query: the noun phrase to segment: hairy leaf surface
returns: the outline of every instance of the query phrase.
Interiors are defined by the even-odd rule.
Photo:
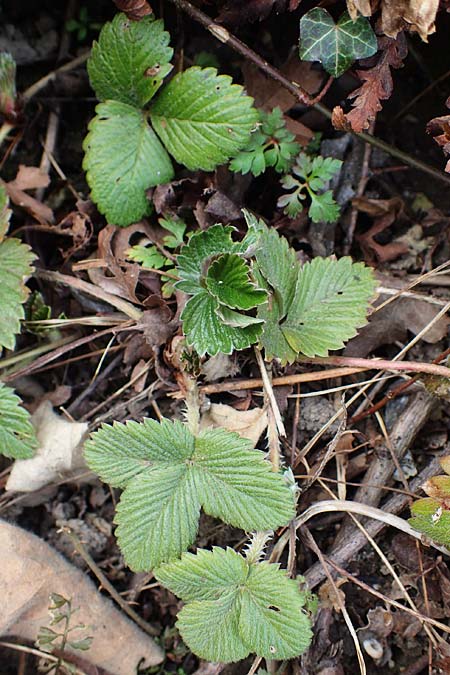
[[[153,16],[148,16],[139,21],[132,21],[124,14],[116,14],[112,21],[105,24],[101,31],[98,42],[94,42],[87,66],[91,84],[99,100],[114,100],[140,108],[151,99],[172,67],[169,63],[174,51],[169,47],[170,35],[164,30],[162,20],[155,21]]]
[[[142,112],[129,105],[114,101],[99,104],[96,108],[96,115],[89,125],[89,132],[84,142],[85,157],[83,163],[92,197],[101,212],[105,214],[109,223],[123,226],[135,222],[150,212],[150,207],[145,191],[150,187],[167,182],[173,177],[173,168],[169,157]]]
[[[225,162],[239,151],[247,142],[258,120],[258,115],[251,98],[245,95],[242,86],[233,83],[230,77],[218,74],[214,68],[205,68],[193,67],[176,75],[164,89],[153,104],[150,111],[153,126],[170,154],[180,163],[192,170],[201,169],[208,171]]]
[[[186,644],[199,656],[207,660],[227,662],[239,660],[253,652],[266,658],[287,659],[301,654],[309,645],[312,636],[309,617],[304,613],[305,596],[299,589],[297,582],[291,579],[275,564],[251,562],[231,549],[224,550],[214,547],[212,551],[200,551],[195,555],[187,553],[178,561],[164,565],[155,571],[155,576],[160,582],[187,602],[179,614],[177,626]],[[199,579],[205,579],[205,588],[200,584]]]
[[[29,413],[22,407],[20,398],[16,395],[12,389],[0,382],[0,453],[10,458],[19,459],[27,459],[32,457],[38,444],[34,429],[31,422]]]
[[[130,567],[135,570],[148,570],[177,557],[193,543],[197,531],[200,508],[204,507],[205,512],[243,529],[272,529],[289,521],[294,516],[294,502],[289,489],[280,475],[274,473],[259,451],[253,450],[251,442],[225,430],[205,430],[195,437],[180,422],[146,420],[142,423],[129,422],[125,424],[106,425],[92,436],[85,448],[86,462],[104,481],[125,488],[118,505],[116,518],[118,542]]]

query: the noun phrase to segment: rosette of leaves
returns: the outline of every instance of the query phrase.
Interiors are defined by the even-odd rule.
[[[211,551],[199,550],[196,555],[185,553],[180,560],[162,566],[155,571],[156,578],[186,603],[178,615],[177,626],[183,639],[193,652],[201,658],[214,662],[233,662],[247,657],[250,652],[267,659],[290,659],[306,651],[312,638],[311,621],[305,610],[307,599],[306,594],[301,592],[297,583],[275,564],[259,562],[243,556],[229,548],[225,550],[215,547]]]
[[[410,525],[417,530],[423,533],[431,539],[445,546],[450,549],[450,455],[442,457],[439,461],[446,475],[439,475],[428,479],[422,487],[427,496],[414,502],[411,507],[412,516],[409,520]]]
[[[2,282],[0,286],[0,348],[15,349],[15,336],[21,331],[21,322],[25,317],[23,305],[30,292],[25,283],[34,270],[33,263],[35,256],[28,245],[22,243],[18,238],[5,236],[8,230],[11,213],[8,196],[4,185],[0,183],[0,278]]]
[[[147,571],[179,557],[195,540],[201,508],[208,514],[247,531],[274,529],[289,522],[295,512],[293,494],[282,475],[275,473],[260,451],[253,449],[252,442],[224,429],[207,429],[194,436],[185,425],[177,421],[145,419],[142,423],[130,422],[123,424],[105,425],[85,444],[85,456],[89,467],[111,486],[123,488],[116,515],[118,543],[129,566],[136,571]]]
[[[332,190],[326,190],[327,183],[338,173],[342,165],[342,161],[334,158],[325,158],[319,155],[313,158],[305,153],[300,153],[297,158],[290,174],[283,177],[280,182],[283,188],[289,192],[279,197],[277,203],[278,207],[283,208],[285,214],[294,219],[305,207],[305,200],[309,200],[308,214],[313,222],[336,222],[341,209],[334,199]]]
[[[164,30],[163,22],[150,15],[137,22],[129,20],[125,14],[119,14],[109,23],[105,24],[88,60],[88,71],[92,87],[101,103],[96,107],[96,115],[89,125],[89,132],[84,142],[85,157],[83,164],[93,200],[111,224],[126,226],[151,212],[146,192],[148,188],[170,181],[175,174],[170,156],[191,170],[201,169],[208,171],[227,161],[246,144],[258,118],[251,98],[245,95],[242,87],[233,83],[230,77],[218,74],[214,68],[200,68],[195,66],[177,74],[153,101],[155,95],[172,68],[170,61],[173,51],[169,44],[170,35]]]
[[[267,301],[267,291],[258,287],[254,278],[251,265],[245,257],[249,241],[235,242],[232,239],[233,228],[229,226],[215,225],[207,230],[193,234],[187,245],[183,247],[177,259],[177,273],[181,280],[174,285],[191,296],[187,302],[181,316],[187,341],[200,355],[221,353],[230,354],[234,350],[244,349],[257,341],[262,329],[262,319],[255,316],[255,308]]]
[[[284,173],[289,170],[300,149],[300,145],[295,140],[295,135],[287,129],[281,109],[277,106],[269,113],[259,110],[260,125],[256,131],[252,132],[248,143],[230,163],[230,170],[246,174],[250,172],[256,177],[265,172],[268,167],[272,167],[279,173]]]

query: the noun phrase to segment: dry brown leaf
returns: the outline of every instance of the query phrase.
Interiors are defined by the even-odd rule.
[[[372,11],[371,4],[370,0],[347,0],[347,8],[352,20],[355,20],[360,13],[363,16],[368,17],[372,15]]]
[[[67,478],[80,474],[82,470],[88,471],[82,454],[82,442],[88,430],[88,424],[69,421],[54,412],[52,405],[48,401],[44,401],[36,410],[31,418],[39,443],[38,450],[33,458],[24,460],[16,460],[13,466],[6,485],[6,491],[32,492],[57,481],[63,477]]]
[[[433,135],[436,142],[442,149],[445,155],[450,155],[450,115],[437,117],[429,121],[427,125],[427,132]],[[450,173],[450,158],[445,166],[445,171]],[[447,102],[447,107],[450,107],[450,98]]]
[[[129,675],[136,672],[140,659],[144,659],[146,668],[163,662],[163,652],[150,637],[142,632],[107,600],[101,594],[85,574],[67,562],[46,543],[34,535],[14,525],[0,521],[0,549],[2,553],[2,563],[0,567],[0,593],[1,601],[0,624],[0,635],[16,637],[35,643],[40,627],[49,625],[49,597],[51,593],[58,593],[68,599],[72,599],[77,610],[75,617],[76,624],[85,624],[86,628],[81,636],[75,631],[70,635],[74,638],[89,635],[94,637],[90,649],[84,653],[85,659],[98,667],[106,670],[112,675]],[[76,657],[77,653],[67,648],[68,654]]]
[[[439,0],[383,0],[382,4],[381,21],[381,30],[389,37],[395,38],[399,32],[406,28],[411,31],[418,32],[423,41],[427,42],[427,36],[435,32],[435,20],[439,4]]]
[[[7,191],[9,197],[14,204],[23,208],[42,224],[54,223],[54,215],[52,210],[47,206],[24,191],[27,190],[47,187],[49,180],[48,174],[44,172],[38,167],[32,167],[20,165],[15,179],[7,183],[3,183]]]
[[[379,47],[382,51],[379,59],[375,66],[366,70],[359,70],[355,73],[362,82],[361,86],[350,94],[348,98],[354,100],[353,109],[345,115],[337,117],[335,112],[333,121],[341,125],[334,128],[345,129],[343,118],[349,123],[352,129],[358,133],[368,128],[371,122],[375,119],[376,115],[382,108],[381,101],[387,100],[391,96],[393,88],[393,82],[390,68],[399,68],[403,66],[403,61],[407,54],[407,46],[405,36],[401,33],[395,40],[384,37],[379,39]]]
[[[132,20],[137,21],[141,20],[145,16],[152,14],[153,10],[147,0],[114,0],[115,5],[117,6],[118,10],[126,14],[128,18]]]
[[[375,260],[382,262],[393,260],[408,252],[408,246],[405,242],[395,241],[390,242],[383,245],[378,243],[374,237],[388,228],[399,218],[403,210],[403,202],[400,198],[396,197],[386,200],[369,199],[361,197],[352,200],[352,205],[359,210],[374,217],[375,221],[372,227],[366,232],[357,236],[358,241],[368,262],[375,262]]]
[[[268,422],[266,410],[259,407],[244,411],[239,411],[228,405],[224,404],[216,404],[212,403],[210,407],[202,416],[200,422],[200,429],[215,428],[223,428],[237,433],[242,437],[250,439],[255,447],[258,440],[267,427]]]

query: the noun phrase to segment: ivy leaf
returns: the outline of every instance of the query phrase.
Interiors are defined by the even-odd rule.
[[[140,424],[132,422],[102,427],[85,446],[86,460],[91,469],[112,485],[125,488],[118,505],[116,517],[118,542],[128,564],[134,570],[148,570],[177,557],[194,542],[201,507],[209,514],[223,519],[236,527],[251,530],[272,529],[286,523],[294,516],[294,505],[292,496],[281,475],[274,473],[259,451],[253,450],[251,442],[223,429],[205,430],[195,437],[180,422],[146,420]]]
[[[21,406],[21,401],[14,391],[0,382],[0,453],[10,458],[19,459],[28,459],[32,457],[38,445],[38,442],[31,422],[29,413]]]
[[[245,261],[236,254],[224,254],[217,259],[209,266],[206,278],[206,285],[211,294],[221,303],[230,308],[248,310],[257,306],[263,303],[267,300],[267,292],[261,289],[257,289],[249,276],[249,269]]]
[[[311,204],[309,208],[309,216],[314,223],[324,222],[322,223],[332,223],[336,221],[340,213],[340,206],[334,201],[333,192],[329,190],[321,194],[316,194],[311,190],[310,192]]]
[[[411,510],[412,516],[409,520],[409,524],[415,529],[424,534],[431,539],[449,548],[450,546],[450,510],[444,506],[441,500],[430,498],[424,498],[418,500],[411,505]]]
[[[345,257],[340,260],[317,258],[301,267],[297,282],[295,295],[288,313],[281,325],[281,331],[292,349],[307,356],[326,356],[329,350],[342,349],[345,341],[356,335],[356,329],[366,323],[367,306],[375,291],[376,283],[371,269],[360,263],[353,263],[350,257]]]
[[[328,11],[323,8],[317,7],[307,12],[300,20],[300,41],[299,50],[301,59],[305,61],[319,61],[328,73],[334,77],[338,77],[348,69],[355,60],[369,57],[377,52],[377,40],[368,20],[361,16],[353,21],[347,11],[343,13],[336,24]]]
[[[105,24],[100,32],[99,41],[93,43],[92,51],[87,64],[90,82],[99,100],[103,101],[110,99],[138,107],[143,107],[153,96],[172,67],[169,62],[174,52],[169,46],[170,36],[164,29],[162,20],[155,21],[153,16],[147,16],[139,21],[130,21],[125,14],[118,13],[112,21]]]
[[[22,243],[16,238],[10,238],[2,239],[9,226],[9,220],[11,213],[8,207],[9,201],[4,186],[0,184],[0,313],[1,317],[0,328],[0,348],[15,349],[15,335],[19,333],[21,328],[20,322],[25,318],[23,305],[29,294],[29,290],[25,284],[26,279],[32,274],[35,256],[28,245]]]
[[[156,578],[173,592],[179,595],[187,603],[178,616],[177,626],[186,644],[201,658],[211,661],[229,662],[239,660],[251,653],[267,658],[288,659],[299,655],[309,646],[312,636],[309,617],[304,613],[305,595],[299,590],[297,582],[291,579],[275,564],[251,562],[231,549],[224,551],[215,547],[210,551],[200,551],[195,555],[187,553],[178,561],[164,565],[155,572]],[[205,587],[199,583],[205,578]]]
[[[99,104],[96,108],[96,115],[89,125],[89,132],[83,143],[85,154],[83,165],[91,192],[92,198],[111,224],[125,226],[137,221],[150,212],[150,207],[145,191],[150,187],[170,181],[174,174],[170,159],[154,132],[148,124],[144,113],[127,104],[114,101]]]
[[[218,74],[214,68],[205,68],[193,67],[176,75],[160,94],[150,109],[152,123],[156,132],[169,152],[177,161],[192,170],[201,169],[208,171],[225,162],[245,145],[258,119],[257,111],[253,106],[253,99],[245,95],[242,86],[233,83],[230,77]]]

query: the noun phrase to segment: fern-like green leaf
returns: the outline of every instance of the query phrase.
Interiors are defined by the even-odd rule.
[[[346,341],[355,336],[358,328],[365,324],[368,304],[375,292],[376,284],[372,270],[361,263],[353,263],[350,257],[345,257],[340,260],[317,258],[301,267],[297,282],[296,292],[289,311],[281,326],[281,330],[292,349],[307,356],[326,356],[329,350],[341,349]]]
[[[124,226],[136,221],[150,212],[150,205],[145,193],[149,187],[168,182],[174,175],[170,158],[147,121],[145,114],[129,105],[114,101],[99,104],[96,108],[96,115],[89,125],[89,132],[85,139],[83,146],[85,153],[83,164],[91,191],[92,198],[111,224]]]
[[[21,406],[21,401],[14,391],[0,382],[0,453],[10,458],[19,459],[27,459],[32,457],[37,446],[38,442],[31,422],[29,413]]]
[[[14,350],[15,342],[15,335],[20,332],[20,323],[25,317],[23,305],[29,294],[29,290],[25,284],[26,279],[31,275],[34,269],[32,264],[35,257],[29,246],[22,243],[16,238],[3,238],[8,229],[11,212],[8,207],[9,201],[4,186],[0,184],[0,314],[1,318],[0,327],[0,352],[2,347]]]
[[[153,16],[147,16],[139,21],[131,21],[123,14],[117,14],[112,21],[105,24],[101,31],[98,42],[94,42],[87,66],[91,84],[99,100],[114,100],[140,108],[151,99],[172,67],[169,63],[174,51],[169,47],[170,35],[164,30],[162,20],[155,21]]]
[[[103,480],[125,488],[118,507],[116,516],[118,541],[127,562],[135,570],[148,570],[177,557],[194,542],[201,505],[206,512],[242,529],[272,529],[288,522],[294,515],[294,503],[289,489],[280,475],[272,472],[270,464],[263,459],[260,452],[252,449],[252,442],[226,430],[207,430],[194,437],[180,422],[146,420],[142,423],[117,424],[104,427],[93,435],[84,450],[88,464]]]
[[[168,151],[177,161],[192,170],[201,169],[208,171],[225,162],[239,151],[247,142],[258,120],[258,115],[251,98],[245,95],[242,86],[233,83],[230,77],[218,74],[214,68],[206,68],[192,67],[174,77],[157,98],[150,109],[152,124]]]
[[[179,614],[177,626],[186,644],[200,657],[210,661],[230,662],[242,659],[252,652],[265,658],[288,659],[301,654],[309,645],[312,636],[309,617],[304,613],[305,596],[299,589],[297,582],[291,579],[275,564],[251,562],[231,549],[225,551],[214,547],[212,551],[200,551],[195,555],[187,553],[178,561],[161,566],[155,573],[156,578],[168,588],[187,602]],[[199,582],[205,578],[205,587]]]

